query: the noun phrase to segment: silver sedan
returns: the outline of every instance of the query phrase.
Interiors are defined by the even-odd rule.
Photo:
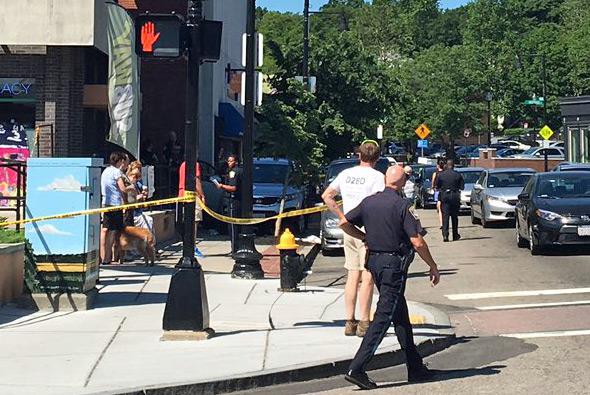
[[[474,224],[480,221],[483,227],[487,227],[491,222],[513,220],[515,215],[515,206],[518,201],[518,196],[530,178],[536,171],[529,168],[506,168],[504,169],[490,169],[483,171],[473,188],[470,199],[471,209],[471,221]]]

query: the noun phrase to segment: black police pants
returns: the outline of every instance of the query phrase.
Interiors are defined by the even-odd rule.
[[[443,216],[442,233],[444,238],[449,238],[449,218],[452,223],[452,229],[454,238],[459,235],[458,230],[458,217],[460,209],[460,192],[443,192],[441,199],[441,207]]]
[[[238,225],[233,224],[229,224],[229,234],[230,236],[232,253],[237,252],[238,240],[240,229]],[[229,199],[228,215],[235,218],[240,216],[240,202],[235,199]]]
[[[402,269],[402,262],[399,256],[389,254],[370,254],[368,265],[374,281],[379,291],[379,298],[374,318],[350,366],[350,370],[355,373],[364,372],[368,363],[372,358],[390,326],[393,323],[399,344],[406,354],[406,363],[409,372],[418,369],[422,366],[422,359],[417,350],[413,340],[413,333],[409,318],[407,303],[404,296],[406,278],[406,274]]]

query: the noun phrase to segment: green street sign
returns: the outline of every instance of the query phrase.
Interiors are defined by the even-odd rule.
[[[524,105],[536,105],[540,106],[544,104],[544,98],[542,97],[539,98],[527,100],[524,101]]]

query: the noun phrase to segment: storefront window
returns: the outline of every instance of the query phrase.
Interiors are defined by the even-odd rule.
[[[580,132],[583,143],[583,154],[581,158],[581,162],[584,163],[589,163],[590,161],[590,129],[581,129]]]
[[[580,130],[577,128],[568,128],[569,142],[569,160],[573,162],[580,162]]]
[[[35,106],[34,79],[0,78],[0,159],[26,161],[30,154],[29,140],[34,144]],[[5,167],[0,169],[0,206],[7,206],[10,202],[2,198],[2,196],[15,196],[17,177],[14,171]]]

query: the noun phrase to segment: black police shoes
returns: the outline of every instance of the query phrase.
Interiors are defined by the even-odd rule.
[[[458,234],[453,236],[453,241],[457,241],[461,239],[461,236]]]
[[[365,372],[360,373],[356,373],[349,371],[345,376],[345,380],[351,383],[356,385],[360,388],[364,390],[369,390],[377,388],[377,384],[372,380],[368,376]]]
[[[427,367],[423,365],[419,368],[408,372],[408,383],[414,383],[423,382],[431,380],[436,376],[436,372],[427,368]]]

